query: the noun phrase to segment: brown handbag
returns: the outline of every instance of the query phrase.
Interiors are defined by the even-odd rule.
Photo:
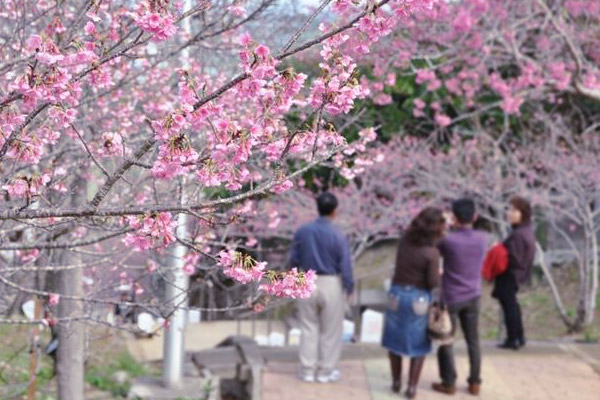
[[[449,344],[453,342],[452,325],[450,315],[446,306],[442,305],[438,302],[434,302],[429,309],[428,320],[428,334],[431,340],[435,341],[439,344],[444,345]]]

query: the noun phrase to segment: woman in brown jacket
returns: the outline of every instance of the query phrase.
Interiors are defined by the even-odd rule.
[[[435,208],[426,208],[412,221],[407,231],[399,242],[393,284],[390,290],[388,308],[386,312],[382,346],[388,350],[391,366],[393,392],[400,393],[401,387],[402,355],[411,358],[408,383],[407,398],[414,398],[425,357],[431,350],[431,342],[427,333],[427,313],[431,297],[431,290],[439,285],[439,273],[440,255],[435,243],[442,237],[445,227],[445,220],[441,211]]]

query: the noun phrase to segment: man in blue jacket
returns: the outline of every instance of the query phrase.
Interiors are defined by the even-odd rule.
[[[320,218],[299,228],[294,237],[290,253],[291,266],[307,271],[312,269],[317,273],[316,289],[309,299],[300,300],[298,305],[301,335],[299,355],[302,369],[300,378],[308,383],[316,381],[324,383],[340,380],[340,372],[336,368],[340,358],[342,345],[343,321],[346,301],[346,297],[352,294],[354,283],[353,279],[351,250],[347,238],[332,222],[336,215],[338,201],[333,194],[326,192],[319,195],[316,202]]]

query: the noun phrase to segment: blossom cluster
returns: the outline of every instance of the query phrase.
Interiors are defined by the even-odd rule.
[[[184,265],[183,270],[185,274],[189,276],[193,275],[196,271],[196,267],[200,259],[200,254],[193,252],[189,252],[183,257],[185,262]]]
[[[219,264],[223,269],[223,273],[230,278],[243,284],[260,281],[263,277],[267,262],[257,262],[252,257],[233,250],[224,251],[219,252]]]
[[[41,189],[47,185],[51,180],[51,175],[47,172],[42,174],[37,174],[26,176],[18,176],[14,178],[8,183],[2,186],[2,189],[6,191],[11,196],[17,198],[25,197],[28,198],[41,194]]]
[[[152,34],[152,40],[156,42],[161,42],[167,40],[177,32],[177,28],[175,25],[175,17],[169,13],[167,7],[158,7],[154,4],[149,4],[156,2],[148,1],[143,1],[138,8],[138,13],[135,18],[135,23],[144,31]]]
[[[315,288],[316,275],[314,271],[299,271],[295,268],[286,272],[265,271],[267,263],[254,260],[251,256],[232,250],[224,250],[219,253],[219,264],[223,269],[223,273],[227,276],[243,284],[247,284],[253,282],[259,283],[259,289],[269,295],[278,297],[299,298],[309,298]]]
[[[130,247],[139,252],[158,247],[165,247],[175,241],[174,230],[177,222],[173,220],[171,213],[164,212],[154,214],[141,216],[128,216],[123,218],[123,223],[129,227],[134,229],[135,233],[127,233],[122,242],[128,247]]]
[[[16,253],[17,258],[23,263],[27,263],[32,262],[39,258],[41,254],[39,249],[33,249],[29,250],[17,250]]]
[[[316,287],[316,274],[314,270],[304,271],[300,271],[296,268],[292,268],[290,271],[283,273],[278,273],[274,271],[270,271],[267,274],[267,283],[259,286],[259,289],[272,296],[299,299],[305,299],[310,297]]]

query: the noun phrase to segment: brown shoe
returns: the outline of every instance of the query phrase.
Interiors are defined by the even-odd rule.
[[[456,392],[456,387],[454,386],[445,385],[444,383],[433,383],[432,385],[432,389],[437,392],[449,395],[454,395]]]
[[[468,391],[471,395],[475,395],[475,396],[479,395],[481,386],[480,384],[476,384],[472,383],[474,384],[469,384]]]

